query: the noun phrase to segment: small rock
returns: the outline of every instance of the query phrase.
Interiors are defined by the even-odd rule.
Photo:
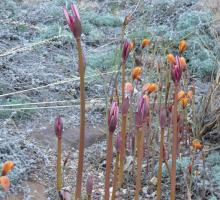
[[[150,181],[154,186],[156,186],[158,181],[157,177],[153,177]]]

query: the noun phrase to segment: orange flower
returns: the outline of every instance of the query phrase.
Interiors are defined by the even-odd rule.
[[[10,185],[10,181],[8,177],[6,176],[1,176],[0,179],[0,184],[4,189],[5,192],[9,190]]]
[[[141,67],[137,66],[138,67],[133,68],[132,73],[132,79],[135,80],[141,80],[141,75],[142,71]]]
[[[187,46],[187,44],[185,40],[181,40],[179,44],[179,52],[182,53],[186,50]]]
[[[174,55],[170,53],[170,54],[167,55],[167,59],[170,64],[174,64],[176,61]]]
[[[191,91],[188,91],[187,96],[188,98],[192,99],[193,95],[193,91],[189,90]]]
[[[195,150],[201,150],[203,146],[198,139],[195,139],[192,141],[192,145]]]
[[[2,168],[2,176],[4,176],[9,172],[12,170],[15,165],[13,161],[5,161],[7,162],[3,163]]]
[[[142,88],[142,93],[145,94],[143,93],[148,92],[148,94],[149,94],[157,90],[158,86],[157,88],[157,84],[153,83],[149,83],[145,84]]]
[[[184,57],[180,57],[179,62],[180,60],[180,66],[183,71],[184,71],[188,68],[187,67],[186,61]]]
[[[177,99],[178,101],[182,99],[184,97],[185,97],[186,94],[185,93],[182,89],[181,92],[180,90],[177,96]]]
[[[144,39],[142,42],[142,49],[151,44],[149,43],[152,42],[148,39]]]
[[[183,97],[182,99],[181,97],[180,103],[181,101],[182,108],[185,109],[188,104],[189,99],[187,98],[189,97]]]

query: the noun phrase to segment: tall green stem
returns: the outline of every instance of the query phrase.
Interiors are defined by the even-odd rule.
[[[60,138],[58,138],[57,143],[57,191],[60,192],[62,187],[62,174],[61,159],[62,143],[62,139]]]
[[[178,84],[175,84],[174,91],[174,99],[173,116],[173,142],[172,149],[172,162],[171,179],[171,187],[170,200],[175,200],[176,186],[176,167],[177,149],[177,131],[177,100],[178,88]]]
[[[78,165],[76,185],[75,200],[76,200],[80,199],[81,193],[82,182],[83,166],[84,156],[85,130],[85,87],[84,82],[85,68],[83,60],[83,55],[80,38],[76,38],[79,61],[79,65],[80,81],[80,133],[79,150],[79,154]]]
[[[112,156],[113,150],[113,143],[112,145],[113,137],[113,133],[109,133],[109,135],[107,147],[106,165],[106,169],[105,182],[105,191],[104,200],[109,200],[109,196],[110,180],[111,165],[113,154]]]

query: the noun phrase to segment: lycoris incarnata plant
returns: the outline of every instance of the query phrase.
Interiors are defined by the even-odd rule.
[[[106,154],[106,161],[103,200],[117,199],[117,193],[126,186],[126,180],[127,172],[124,166],[127,161],[128,154],[134,156],[132,173],[134,176],[134,192],[130,198],[136,200],[140,199],[143,181],[149,178],[142,175],[148,176],[149,168],[155,167],[158,162],[158,169],[155,177],[157,189],[156,195],[157,199],[164,199],[163,194],[163,181],[162,170],[164,162],[170,179],[170,200],[176,200],[176,161],[182,149],[182,138],[185,139],[186,148],[191,147],[191,135],[186,131],[190,129],[187,116],[188,109],[193,102],[192,100],[194,92],[188,89],[187,63],[183,55],[187,48],[187,43],[184,39],[180,41],[177,54],[168,53],[167,58],[167,64],[165,69],[159,62],[155,67],[157,70],[157,79],[153,82],[145,82],[146,78],[143,74],[146,68],[143,64],[147,58],[142,56],[147,53],[148,49],[153,42],[149,39],[145,38],[139,44],[135,39],[131,42],[124,38],[126,28],[131,18],[129,14],[122,25],[121,50],[121,60],[119,64],[121,67],[121,80],[116,74],[114,87],[110,99],[108,113],[108,126]],[[82,194],[82,180],[84,149],[85,115],[85,88],[84,84],[85,64],[85,59],[81,45],[81,33],[82,35],[81,20],[78,11],[75,5],[71,5],[72,15],[64,7],[64,13],[71,32],[76,40],[79,60],[80,90],[80,134],[79,157],[76,185],[75,200],[81,199]],[[92,195],[95,185],[93,184],[95,177],[89,176],[86,183],[87,199],[92,199]],[[61,191],[60,152],[59,142],[58,142],[57,181],[57,190]],[[203,149],[199,141],[194,139],[192,145],[195,151]],[[126,65],[133,56],[133,67],[131,69]],[[144,170],[143,163],[146,159],[147,163],[147,174],[143,173]],[[56,121],[56,133],[59,129],[59,117]],[[172,165],[170,166],[168,162],[170,155],[172,155]],[[190,174],[193,169],[193,161],[190,168]],[[116,152],[115,155],[113,146],[114,140]],[[117,90],[120,85],[122,90]],[[148,158],[153,157],[153,162]],[[152,130],[156,126],[156,132]],[[62,141],[59,136],[58,141]],[[132,145],[127,145],[131,141]],[[184,86],[181,91],[182,84]]]

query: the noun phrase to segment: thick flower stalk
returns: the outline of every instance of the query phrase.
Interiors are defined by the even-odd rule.
[[[157,200],[160,200],[161,198],[161,190],[162,174],[162,164],[164,159],[165,161],[164,142],[164,131],[166,124],[166,112],[165,108],[161,108],[160,113],[160,126],[161,130],[160,147],[160,155],[159,160],[158,175],[157,192]]]
[[[123,182],[123,176],[124,166],[124,162],[126,143],[126,125],[127,115],[130,103],[130,100],[133,93],[133,87],[131,83],[127,82],[125,85],[123,93],[124,97],[123,96],[122,107],[122,122],[121,126],[122,142],[120,156],[120,160],[119,177],[119,188]]]
[[[150,106],[149,98],[146,94],[139,99],[138,106],[136,114],[136,123],[137,133],[136,138],[137,156],[137,171],[136,182],[135,191],[135,195],[134,199],[137,200],[139,199],[139,194],[141,187],[141,177],[142,165],[144,149],[144,137],[143,124],[149,114],[149,110]]]
[[[116,128],[118,119],[118,115],[119,109],[117,104],[118,103],[113,101],[111,107],[109,111],[108,118],[108,126],[109,132],[108,137],[107,148],[106,163],[106,167],[105,184],[105,191],[104,198],[105,200],[109,200],[109,195],[110,181],[111,163],[112,163],[113,143],[112,145],[113,139],[113,134]]]
[[[177,151],[178,135],[177,116],[178,115],[177,110],[178,94],[178,90],[180,79],[181,79],[182,71],[180,63],[180,57],[178,56],[175,57],[175,62],[171,63],[171,76],[174,83],[174,95],[173,116],[173,132],[172,151],[172,157],[171,182],[171,189],[170,198],[171,200],[175,200],[176,186],[176,165]]]
[[[58,116],[55,120],[55,133],[57,137],[57,192],[60,192],[62,187],[62,168],[61,164],[62,154],[62,132],[63,124],[60,116]]]
[[[112,198],[110,199],[115,200],[116,198],[116,193],[117,187],[118,177],[119,157],[121,148],[122,140],[121,134],[118,134],[116,141],[116,146],[115,144],[116,152],[116,158],[114,170],[114,174],[113,185]]]
[[[79,151],[79,155],[78,166],[77,175],[75,196],[75,200],[76,200],[80,199],[81,195],[82,180],[83,168],[84,155],[85,131],[85,85],[84,81],[85,71],[85,59],[82,48],[81,43],[81,35],[82,31],[80,18],[79,13],[75,5],[73,4],[72,3],[71,8],[73,15],[71,16],[67,11],[65,7],[64,9],[64,13],[67,20],[67,22],[72,33],[76,40],[77,47],[78,53],[79,65],[80,85],[80,132]]]

